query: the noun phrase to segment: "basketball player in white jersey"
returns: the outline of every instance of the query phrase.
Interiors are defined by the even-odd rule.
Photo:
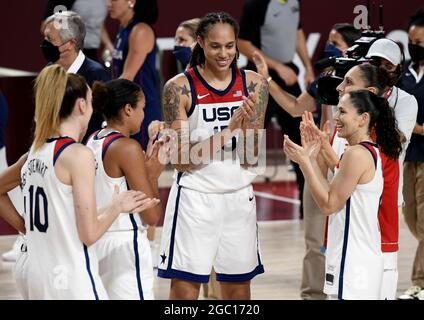
[[[99,273],[110,299],[141,300],[154,298],[153,287],[153,270],[151,253],[146,229],[148,225],[155,225],[160,217],[162,210],[159,201],[154,198],[159,198],[158,178],[165,166],[158,161],[158,152],[161,142],[157,140],[154,145],[149,143],[146,157],[137,141],[129,137],[139,131],[144,117],[145,96],[137,84],[125,79],[117,79],[105,83],[95,82],[93,89],[93,105],[95,110],[105,116],[107,124],[105,128],[94,133],[87,141],[87,145],[94,153],[97,166],[95,182],[96,196],[98,203],[102,203],[111,197],[114,192],[114,185],[119,185],[121,190],[131,189],[141,191],[153,199],[152,206],[140,214],[121,214],[102,237],[95,245],[99,263]]]
[[[335,118],[338,135],[346,139],[350,146],[344,153],[336,167],[334,178],[329,184],[318,166],[317,159],[321,146],[320,138],[313,129],[310,120],[302,125],[303,146],[298,146],[285,136],[284,150],[291,160],[298,162],[310,186],[313,197],[324,214],[330,216],[328,225],[326,259],[326,274],[324,292],[331,297],[342,299],[380,299],[380,295],[384,268],[381,247],[381,236],[379,228],[378,213],[384,183],[379,148],[389,157],[397,159],[401,151],[400,135],[396,126],[393,110],[387,106],[387,101],[366,90],[348,92],[341,98]],[[371,142],[371,134],[375,130],[377,143]]]
[[[197,31],[197,43],[194,49],[188,70],[168,81],[164,89],[163,98],[164,118],[168,126],[176,132],[178,143],[173,164],[177,171],[176,180],[172,187],[167,206],[161,243],[158,276],[172,279],[170,299],[198,299],[200,283],[207,283],[213,266],[221,286],[223,299],[250,299],[250,280],[264,271],[259,250],[256,219],[256,205],[251,182],[255,176],[254,170],[248,170],[249,165],[255,166],[256,162],[249,163],[243,155],[250,155],[246,142],[250,135],[255,136],[253,148],[258,149],[259,145],[257,135],[263,124],[268,97],[268,83],[263,77],[253,72],[238,70],[236,62],[238,29],[237,22],[226,13],[208,13],[200,22]],[[245,134],[238,136],[235,129],[241,129]]]
[[[415,123],[417,108],[416,99],[412,96],[394,86],[392,81],[397,79],[396,72],[389,71],[385,68],[364,64],[352,68],[345,76],[343,82],[336,88],[341,96],[347,92],[363,88],[371,91],[387,99],[388,105],[393,109],[402,138],[402,152],[399,159],[391,159],[382,153],[384,185],[379,214],[379,218],[382,240],[381,248],[383,253],[385,267],[381,299],[395,300],[398,277],[397,264],[397,257],[399,233],[399,221],[398,205],[403,202],[402,191],[403,182],[402,175],[404,155]],[[387,65],[392,65],[392,68],[398,69],[402,54],[398,45],[389,39],[380,39],[374,43],[368,54],[390,57],[394,64],[398,62],[397,67],[388,60],[383,59]],[[332,139],[332,147],[326,142],[325,147],[329,167],[334,168],[335,164],[348,146],[348,142],[335,132]],[[385,44],[384,49],[377,46],[381,43]]]
[[[91,91],[82,77],[74,74],[67,74],[63,68],[57,65],[44,68],[37,78],[35,88],[35,137],[26,161],[21,170],[21,182],[24,198],[26,237],[27,242],[26,273],[29,299],[107,299],[107,294],[98,274],[98,264],[94,251],[90,246],[101,237],[121,212],[140,211],[144,209],[144,204],[150,202],[142,192],[130,191],[119,193],[118,187],[112,198],[103,203],[104,207],[98,214],[96,207],[94,184],[95,164],[92,152],[86,147],[78,143],[84,135],[92,113],[91,98]]]

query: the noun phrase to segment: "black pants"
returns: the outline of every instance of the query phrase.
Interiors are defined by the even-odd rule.
[[[276,116],[278,122],[282,129],[282,137],[284,133],[289,136],[291,140],[300,145],[301,141],[300,136],[300,127],[301,117],[294,118],[281,107],[270,95],[267,109],[265,117],[265,128],[267,128],[272,117]],[[297,83],[291,86],[287,86],[285,82],[277,74],[274,70],[270,70],[270,75],[276,83],[286,91],[297,97],[301,94],[301,90],[299,84]],[[300,210],[301,219],[303,217],[303,204],[302,202],[303,196],[304,178],[298,164],[292,162],[295,170],[299,191],[299,200],[301,201]],[[293,64],[286,65],[290,67],[298,74],[298,68]]]

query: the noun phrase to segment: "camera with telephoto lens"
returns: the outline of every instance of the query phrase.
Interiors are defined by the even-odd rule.
[[[330,105],[337,105],[339,100],[339,94],[336,89],[338,85],[342,82],[345,75],[351,68],[357,65],[368,63],[376,64],[378,62],[373,59],[364,58],[373,42],[385,36],[385,32],[381,29],[377,31],[369,30],[365,30],[362,34],[361,38],[355,41],[355,44],[346,51],[346,57],[332,57],[320,60],[315,64],[315,68],[322,70],[331,66],[332,70],[331,75],[326,75],[319,78],[317,82],[317,96],[321,101],[322,103]]]

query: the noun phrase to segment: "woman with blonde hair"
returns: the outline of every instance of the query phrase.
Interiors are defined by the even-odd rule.
[[[152,201],[141,192],[129,191],[120,193],[117,186],[110,202],[97,212],[94,187],[95,163],[93,154],[87,147],[79,143],[86,131],[92,112],[91,91],[82,77],[75,74],[68,74],[60,65],[52,65],[42,70],[35,82],[35,131],[34,140],[25,163],[20,162],[21,182],[24,198],[26,239],[27,252],[19,258],[18,264],[24,269],[14,271],[18,275],[25,275],[25,279],[16,279],[22,281],[27,291],[23,295],[30,299],[108,299],[107,295],[98,275],[98,263],[91,245],[99,239],[121,212],[139,212],[152,205]]]

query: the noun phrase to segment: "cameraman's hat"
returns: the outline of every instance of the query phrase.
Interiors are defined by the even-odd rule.
[[[366,58],[379,57],[383,58],[387,60],[396,66],[402,63],[402,53],[399,45],[395,42],[386,38],[382,38],[375,41],[371,46],[367,54]]]

